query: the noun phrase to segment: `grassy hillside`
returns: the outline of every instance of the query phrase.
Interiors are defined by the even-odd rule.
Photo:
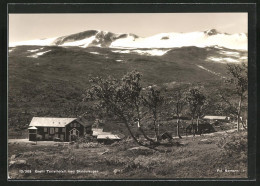
[[[144,86],[155,84],[171,88],[176,84],[201,84],[206,87],[209,92],[214,90],[222,86],[222,80],[221,76],[226,76],[226,64],[210,62],[206,59],[211,55],[219,56],[219,49],[214,47],[203,48],[191,47],[187,47],[172,49],[163,56],[148,56],[131,53],[114,53],[113,49],[92,47],[87,48],[71,47],[66,48],[53,46],[44,47],[38,46],[21,46],[13,48],[9,48],[8,69],[8,96],[9,126],[16,128],[24,128],[30,121],[33,116],[66,117],[74,117],[84,112],[76,109],[80,102],[85,91],[89,86],[89,80],[91,76],[99,76],[106,77],[110,75],[118,78],[122,77],[125,73],[135,69],[143,74],[142,81]],[[47,52],[35,58],[36,51]],[[246,55],[241,52],[240,55]],[[208,71],[202,68],[210,70]]]
[[[16,140],[9,142],[8,154],[9,176],[12,179],[163,179],[212,178],[216,179],[227,178],[247,178],[247,133],[243,132],[239,133],[235,132],[231,133],[222,132],[209,135],[197,136],[195,138],[187,137],[178,140],[179,145],[170,147],[162,147],[157,151],[145,148],[137,147],[135,143],[130,138],[110,145],[103,145],[99,143],[80,143],[65,145],[55,142],[38,142],[36,146],[34,142],[27,142]],[[62,173],[48,173],[47,170],[66,170]],[[19,172],[19,170],[26,170],[31,172],[23,173]],[[22,164],[14,163],[20,161],[24,162]],[[35,173],[37,170],[42,172]]]

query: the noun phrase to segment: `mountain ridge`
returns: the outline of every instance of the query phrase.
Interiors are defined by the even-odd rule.
[[[212,46],[218,46],[233,49],[243,50],[247,50],[247,35],[244,33],[232,34],[222,33],[213,28],[208,30],[199,32],[175,33],[177,32],[163,33],[156,34],[148,37],[140,37],[134,34],[130,33],[114,33],[109,31],[93,30],[89,30],[77,33],[64,36],[45,39],[38,40],[34,40],[18,42],[10,43],[10,47],[25,45],[44,46],[60,46],[65,47],[76,46],[84,48],[94,46],[98,47],[115,48],[175,48],[187,46],[205,47]]]

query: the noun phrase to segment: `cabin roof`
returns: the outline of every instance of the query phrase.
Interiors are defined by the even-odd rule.
[[[86,118],[80,117],[76,119],[76,121],[83,125],[85,127],[87,127],[92,126],[92,123],[85,119]]]
[[[213,116],[207,115],[209,116],[204,116],[203,120],[204,119],[210,119],[215,120],[213,119],[217,120],[219,119],[220,120],[225,120],[226,118],[226,116]]]
[[[116,135],[112,134],[101,134],[97,136],[97,139],[120,139],[120,137]]]
[[[97,137],[97,139],[114,139],[112,140],[117,139],[122,139],[117,135],[113,134],[110,132],[105,132],[104,133],[103,128],[92,128],[93,133],[92,135]]]
[[[78,118],[59,118],[43,117],[33,117],[30,123],[29,127],[34,127],[32,126],[37,127],[64,127],[68,124],[77,119]]]
[[[94,136],[105,135],[110,135],[111,133],[110,132],[106,132],[100,131],[102,132],[95,131],[94,130],[92,135]]]

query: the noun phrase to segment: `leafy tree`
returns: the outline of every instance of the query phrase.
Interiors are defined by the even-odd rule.
[[[208,100],[208,99],[209,98],[205,97],[202,105],[199,106],[196,112],[196,117],[197,131],[199,131],[199,124],[200,118],[201,118],[206,115],[204,114],[207,113],[207,112],[211,106],[212,106]]]
[[[159,130],[160,125],[158,121],[158,111],[162,105],[164,100],[162,96],[160,95],[160,91],[155,89],[154,87],[149,87],[149,89],[146,93],[146,94],[143,98],[144,107],[145,105],[152,113],[153,118],[153,122],[156,139],[157,142],[160,141],[160,137]]]
[[[188,90],[185,95],[185,99],[188,105],[189,111],[191,115],[191,119],[193,134],[195,137],[195,131],[193,123],[193,119],[194,120],[196,116],[197,118],[197,129],[198,131],[199,119],[202,113],[204,104],[205,104],[206,98],[203,93],[202,93],[198,87],[196,87]]]
[[[246,97],[247,97],[248,87],[248,72],[247,65],[244,63],[237,65],[233,65],[228,64],[227,67],[228,74],[231,76],[225,80],[225,83],[229,86],[234,87],[232,94],[232,98],[234,99],[235,98],[237,99],[235,103],[232,103],[232,101],[227,99],[223,94],[220,94],[220,96],[228,106],[229,111],[235,115],[236,115],[237,121],[237,129],[239,132],[240,128],[240,123],[241,119],[240,119],[242,107],[242,104]]]
[[[172,96],[170,98],[170,103],[172,106],[174,115],[178,116],[177,117],[177,136],[180,138],[182,138],[180,134],[179,127],[180,129],[179,123],[180,125],[180,118],[182,114],[185,104],[186,104],[184,94],[183,96],[183,92],[179,87],[176,91],[175,89],[174,92]]]
[[[143,101],[141,94],[142,88],[140,82],[141,78],[141,74],[137,71],[133,71],[128,73],[120,80],[115,79],[110,77],[108,79],[104,79],[100,77],[94,78],[91,79],[92,86],[87,92],[85,99],[89,101],[94,101],[92,105],[96,107],[96,110],[102,111],[100,110],[105,110],[106,115],[112,115],[123,122],[130,134],[134,141],[140,145],[149,147],[157,145],[159,143],[147,136],[143,129],[142,123],[141,118],[142,120],[141,109]],[[150,141],[150,144],[143,141],[139,141],[136,137],[132,131],[131,126],[136,123],[139,130],[146,140]]]

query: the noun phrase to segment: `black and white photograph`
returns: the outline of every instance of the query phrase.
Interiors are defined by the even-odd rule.
[[[248,68],[249,64],[248,47],[248,12],[197,12],[185,13],[32,13],[8,13],[8,156],[8,180],[114,180],[195,179],[248,179],[248,130],[249,126],[248,109]]]

